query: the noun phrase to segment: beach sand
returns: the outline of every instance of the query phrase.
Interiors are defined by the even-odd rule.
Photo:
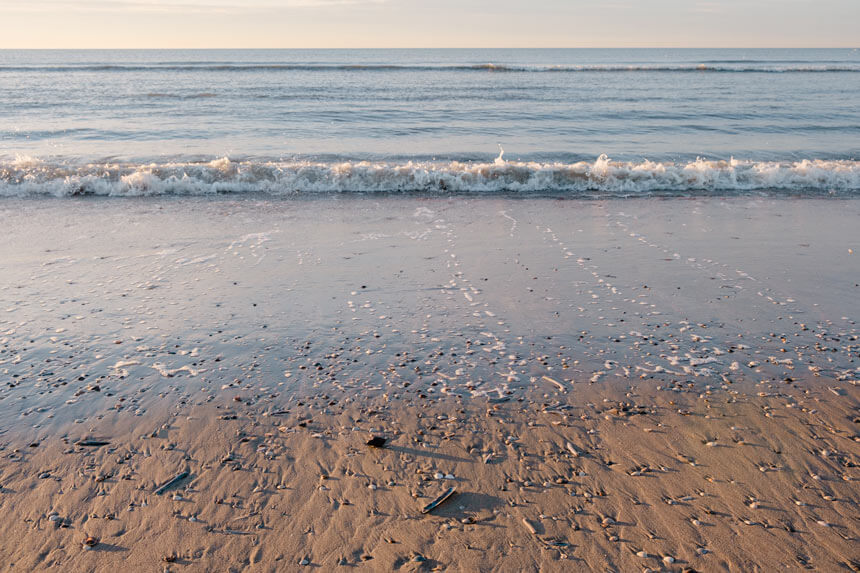
[[[852,200],[725,198],[569,201],[551,199],[332,196],[314,199],[210,198],[7,200],[0,206],[2,278],[0,282],[0,551],[4,570],[283,571],[358,569],[370,571],[680,571],[859,570],[860,346],[856,321],[860,291],[860,202]],[[426,515],[421,509],[452,486],[457,492]],[[387,438],[382,449],[365,445],[373,435]],[[184,477],[157,495],[158,487],[185,473]]]

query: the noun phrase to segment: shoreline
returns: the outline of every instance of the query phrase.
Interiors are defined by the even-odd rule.
[[[566,201],[516,198],[358,197],[303,201],[234,197],[148,198],[144,201],[0,201],[0,221],[9,231],[0,253],[5,275],[0,286],[0,456],[3,554],[11,570],[61,567],[94,572],[124,566],[171,571],[336,569],[341,565],[369,570],[624,570],[849,569],[857,566],[860,441],[860,350],[855,303],[860,289],[860,202],[751,198]],[[419,510],[452,485],[458,493],[425,516]],[[160,496],[153,491],[185,470],[190,474]],[[370,449],[364,444],[374,434],[388,438],[385,449]],[[110,442],[104,445],[74,445],[82,439]],[[99,542],[89,550],[81,542],[89,535]]]

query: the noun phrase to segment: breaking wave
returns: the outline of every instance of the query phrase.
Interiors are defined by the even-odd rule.
[[[807,159],[789,162],[760,162],[732,159],[727,161],[700,159],[691,162],[613,161],[603,154],[593,162],[583,161],[571,163],[505,161],[501,155],[493,162],[423,161],[390,162],[382,161],[321,161],[303,160],[281,161],[235,161],[225,157],[208,162],[120,163],[90,163],[50,162],[28,157],[0,163],[0,197],[59,196],[117,196],[121,197],[253,193],[288,196],[306,194],[337,193],[513,194],[576,197],[634,197],[761,194],[860,197],[860,161]]]

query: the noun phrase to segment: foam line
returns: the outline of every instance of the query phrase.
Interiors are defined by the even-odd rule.
[[[758,193],[806,193],[818,195],[860,196],[860,161],[807,159],[789,162],[761,162],[733,159],[728,161],[700,159],[691,162],[613,161],[603,154],[593,162],[553,163],[506,161],[501,156],[492,162],[374,161],[234,161],[224,158],[203,162],[80,164],[42,161],[26,156],[0,164],[0,196],[124,196],[203,195],[226,193],[260,193],[276,195],[325,193],[552,194],[576,197],[637,197],[658,195],[683,196]]]

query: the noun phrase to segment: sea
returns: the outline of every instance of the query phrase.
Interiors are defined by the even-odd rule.
[[[448,50],[284,50],[0,51],[0,197],[132,196],[250,194],[292,197],[325,193],[546,195],[575,198],[721,195],[860,196],[860,49],[452,49]]]

